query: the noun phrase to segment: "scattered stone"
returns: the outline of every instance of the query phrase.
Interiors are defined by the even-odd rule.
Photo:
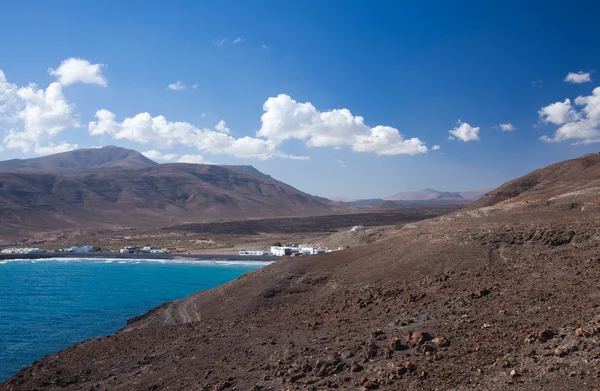
[[[490,292],[490,290],[486,288],[484,288],[480,290],[471,294],[471,298],[476,299],[481,298],[488,295]]]
[[[342,352],[340,355],[342,359],[348,359],[353,357],[354,355],[354,353],[348,349],[347,349],[343,351]]]
[[[510,373],[510,377],[512,378],[519,377],[520,375],[517,371],[513,369]]]
[[[399,338],[395,337],[393,337],[390,339],[389,346],[392,350],[398,351],[399,350],[403,350],[407,348],[406,346],[402,344],[402,342]]]
[[[543,343],[553,338],[554,337],[554,333],[552,330],[546,329],[542,329],[544,330],[539,331],[537,335],[537,339],[541,342]]]
[[[416,367],[412,362],[408,361],[404,363],[404,368],[409,371],[412,372],[416,370]]]
[[[446,347],[450,345],[450,342],[445,338],[440,336],[433,339],[432,342],[439,347]]]
[[[428,333],[420,331],[416,331],[412,333],[411,332],[410,341],[415,345],[420,345],[432,339],[430,335]]]
[[[363,370],[363,368],[360,364],[355,361],[352,361],[350,368],[350,371],[353,372],[358,372]]]

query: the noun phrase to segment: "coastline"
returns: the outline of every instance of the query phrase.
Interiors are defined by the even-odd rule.
[[[111,259],[145,259],[168,260],[192,260],[204,261],[208,260],[215,261],[245,261],[250,262],[255,261],[260,262],[280,260],[282,257],[266,255],[267,256],[248,256],[220,254],[151,254],[147,253],[139,254],[115,253],[68,253],[46,252],[44,253],[20,254],[0,254],[0,260],[29,259],[66,258],[88,258]]]

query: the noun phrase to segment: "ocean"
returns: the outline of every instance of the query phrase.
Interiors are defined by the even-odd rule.
[[[145,312],[165,302],[184,297],[197,291],[209,289],[234,279],[243,274],[264,267],[269,262],[165,260],[79,259],[45,259],[0,261],[0,382],[12,376],[21,368],[30,364],[34,361],[87,339],[114,333],[126,324],[127,319]]]

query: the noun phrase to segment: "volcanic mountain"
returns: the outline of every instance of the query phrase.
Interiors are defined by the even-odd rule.
[[[59,229],[90,228],[154,227],[184,223],[246,218],[317,215],[331,212],[333,207],[282,182],[277,181],[249,166],[226,166],[176,163],[159,164],[132,150],[110,146],[101,148],[84,149],[38,158],[22,160],[18,159],[0,162],[0,234],[7,236]]]
[[[385,200],[392,201],[419,201],[442,200],[447,200],[451,199],[460,200],[475,200],[483,196],[489,189],[473,191],[457,192],[444,192],[428,188],[418,191],[402,192],[390,197],[385,198]]]
[[[183,390],[313,390],[336,389],[359,390],[506,390],[590,390],[597,386],[600,367],[600,317],[598,297],[600,231],[597,193],[600,179],[600,155],[591,155],[547,167],[501,186],[461,212],[401,227],[371,244],[327,254],[285,259],[219,287],[163,305],[133,320],[117,334],[88,341],[45,358],[0,385],[1,391],[38,389]]]

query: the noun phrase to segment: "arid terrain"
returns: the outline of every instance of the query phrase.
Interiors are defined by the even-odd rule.
[[[194,253],[203,252],[233,254],[237,253],[242,249],[269,249],[273,242],[292,243],[313,243],[317,245],[333,248],[350,246],[355,247],[372,241],[393,230],[399,225],[440,216],[457,209],[458,205],[441,205],[406,207],[395,207],[389,210],[372,210],[368,213],[349,213],[338,215],[315,216],[269,219],[250,219],[246,220],[189,224],[153,229],[100,230],[96,229],[85,229],[47,233],[32,234],[22,238],[2,243],[4,247],[17,246],[39,247],[49,250],[87,244],[106,250],[115,250],[130,246],[153,246],[166,249],[174,253]],[[363,225],[368,229],[358,232],[349,232],[350,228],[356,225]]]
[[[330,254],[285,259],[216,288],[164,305],[132,320],[118,334],[87,341],[38,361],[1,385],[0,390],[66,389],[125,390],[324,390],[328,389],[363,390],[593,390],[600,386],[600,314],[599,303],[600,257],[599,197],[600,155],[589,155],[547,167],[501,186],[467,208],[427,220],[399,225],[364,245]]]
[[[110,146],[101,148],[77,150],[38,158],[0,162],[0,234],[3,239],[10,240],[32,235],[56,232],[69,232],[91,228],[97,229],[157,228],[175,224],[203,222],[233,219],[322,215],[334,213],[340,208],[276,180],[249,166],[227,166],[175,163],[159,164],[132,150]]]

